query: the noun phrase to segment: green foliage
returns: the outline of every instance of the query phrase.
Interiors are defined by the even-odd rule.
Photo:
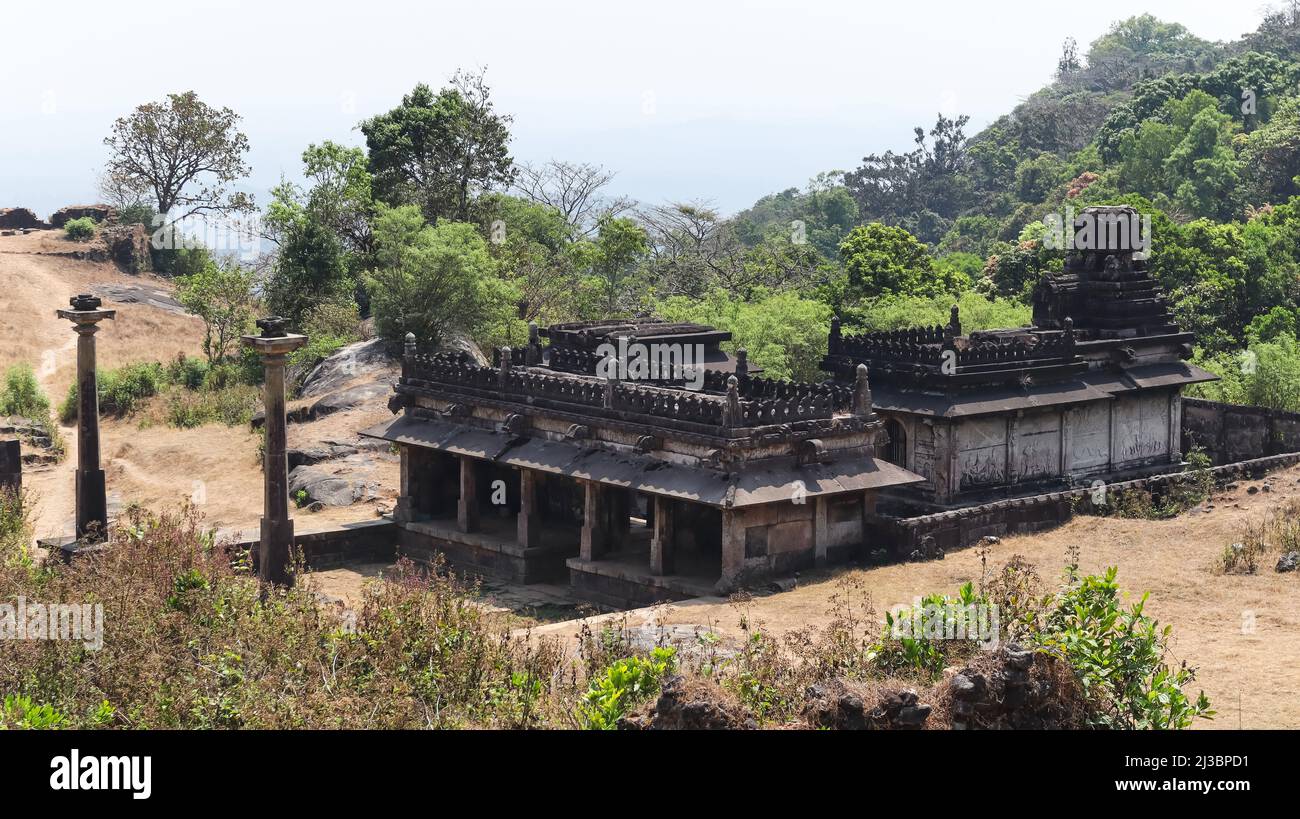
[[[343,297],[351,297],[356,284],[348,274],[342,246],[334,233],[317,222],[307,220],[294,223],[284,237],[271,275],[266,283],[265,298],[272,313],[289,319],[292,326],[301,327],[307,313],[322,301],[336,301]]]
[[[1194,680],[1194,672],[1184,665],[1173,669],[1165,661],[1171,629],[1143,613],[1146,596],[1127,609],[1122,605],[1114,566],[1101,575],[1076,579],[1071,571],[1070,584],[1058,595],[1039,640],[1041,646],[1060,655],[1068,662],[1097,706],[1096,722],[1107,727],[1134,729],[1176,729],[1189,727],[1196,718],[1210,718],[1214,714],[1203,692],[1193,701],[1182,690]]]
[[[88,241],[94,237],[98,226],[96,221],[91,216],[85,216],[67,221],[64,226],[65,233],[68,239],[80,242]]]
[[[1202,349],[1193,360],[1201,366],[1220,377],[1220,381],[1197,385],[1188,390],[1187,394],[1232,403],[1242,403],[1292,411],[1300,410],[1300,345],[1293,334],[1282,332],[1268,341],[1253,341],[1245,351],[1208,355]]]
[[[166,373],[162,364],[155,362],[139,362],[112,369],[100,370],[97,375],[98,400],[100,412],[107,415],[124,416],[131,414],[147,399],[157,394],[166,383]],[[74,382],[70,386],[66,397],[60,408],[59,417],[64,424],[72,423],[78,416],[78,385]]]
[[[847,276],[846,299],[854,301],[882,296],[899,296],[930,295],[940,292],[955,292],[960,289],[957,282],[944,280],[935,274],[931,257],[926,246],[905,230],[878,223],[872,223],[854,228],[840,245],[839,252]]]
[[[31,366],[25,363],[12,365],[6,372],[4,378],[3,389],[0,393],[0,415],[19,416],[39,421],[48,419],[50,411],[50,402],[42,390]]]
[[[471,218],[471,194],[508,185],[515,177],[508,146],[511,117],[495,113],[482,74],[457,72],[449,85],[436,94],[426,85],[419,83],[398,107],[365,121],[359,126],[366,139],[377,198],[391,206],[415,205],[432,224],[444,219],[465,222]]]
[[[822,380],[817,365],[824,353],[831,315],[831,309],[824,303],[787,291],[776,293],[758,292],[753,301],[738,301],[724,291],[715,290],[700,301],[677,295],[656,304],[656,313],[671,321],[688,321],[709,324],[732,333],[732,340],[726,345],[728,349],[745,348],[752,365],[764,368],[764,377],[813,381]]]
[[[374,225],[377,267],[368,276],[377,333],[384,338],[400,342],[408,331],[425,343],[435,343],[452,333],[465,331],[479,338],[506,324],[516,308],[519,295],[512,285],[497,275],[496,265],[474,225],[456,222],[443,222],[434,227],[427,224],[416,207],[381,208]]]
[[[235,262],[225,260],[209,264],[195,273],[177,278],[177,297],[187,310],[201,318],[205,326],[204,351],[210,365],[228,358],[240,335],[250,330],[253,322],[253,299],[254,273]]]
[[[672,648],[654,648],[649,657],[632,657],[620,660],[607,667],[603,674],[592,681],[578,708],[576,716],[581,727],[590,730],[615,730],[618,722],[632,707],[658,693],[663,678],[674,671],[676,666],[676,650]]]
[[[911,326],[943,326],[948,322],[952,305],[956,304],[959,308],[963,331],[1025,326],[1030,323],[1032,311],[1029,306],[1014,300],[997,297],[990,298],[977,292],[968,291],[955,298],[946,295],[884,298],[868,303],[849,317],[845,327],[865,331],[877,331],[898,329]]]
[[[0,729],[19,729],[42,730],[62,728],[66,717],[48,704],[36,704],[27,696],[7,694],[0,705]]]

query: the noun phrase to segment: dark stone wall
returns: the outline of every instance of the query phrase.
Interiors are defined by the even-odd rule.
[[[1189,452],[1195,446],[1202,447],[1216,466],[1300,450],[1300,413],[1269,409],[1262,407],[1230,404],[1199,399],[1184,398],[1182,402],[1182,424],[1183,452]]]
[[[0,440],[0,490],[21,491],[22,484],[21,465],[21,445],[19,440]]]
[[[958,510],[907,518],[877,515],[869,520],[879,535],[875,543],[882,544],[894,558],[906,559],[919,551],[923,557],[933,557],[935,548],[947,551],[975,544],[984,536],[1000,537],[1046,530],[1067,522],[1077,512],[1084,513],[1092,511],[1093,490],[1088,487],[995,502]],[[1300,452],[1290,452],[1215,466],[1210,470],[1216,481],[1221,483],[1244,477],[1258,477],[1268,472],[1300,462]],[[1180,479],[1181,474],[1166,474],[1136,480],[1107,484],[1109,495],[1129,489],[1142,488],[1158,493],[1172,482]]]

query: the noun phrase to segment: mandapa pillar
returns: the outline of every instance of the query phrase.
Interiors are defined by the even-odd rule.
[[[671,498],[656,495],[652,497],[653,519],[653,531],[650,550],[650,569],[652,574],[661,576],[675,574],[675,524],[673,502]]]
[[[541,523],[537,505],[537,473],[527,468],[520,467],[520,506],[517,516],[517,542],[521,547],[528,548],[540,545],[541,537]]]
[[[264,508],[257,551],[259,578],[266,582],[290,586],[292,579],[290,570],[295,526],[289,515],[286,446],[286,423],[284,377],[287,355],[307,343],[307,336],[285,332],[286,319],[273,316],[256,321],[262,333],[257,336],[243,336],[242,341],[262,358],[264,369],[265,442],[264,467]]]
[[[460,468],[460,491],[458,505],[458,527],[461,532],[469,533],[481,531],[480,512],[478,500],[477,465],[476,461],[470,456],[458,456]]]
[[[72,321],[77,335],[78,443],[78,463],[76,471],[76,536],[78,540],[103,541],[107,534],[107,503],[104,471],[100,467],[99,418],[97,388],[95,333],[101,320],[115,318],[115,310],[101,310],[102,301],[93,295],[81,294],[70,299],[70,309],[56,311],[59,317]]]

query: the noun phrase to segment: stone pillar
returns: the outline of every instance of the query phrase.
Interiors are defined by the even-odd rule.
[[[294,538],[294,524],[289,515],[286,446],[286,424],[284,378],[287,355],[307,343],[307,336],[285,332],[286,320],[275,316],[256,321],[262,333],[257,336],[243,336],[242,341],[262,358],[264,369],[264,514],[261,520],[260,537],[257,549],[258,574],[261,580],[279,585],[291,585],[292,579],[290,571]]]
[[[715,587],[721,593],[729,593],[735,590],[743,572],[745,559],[745,538],[739,512],[732,509],[723,509],[721,514],[722,518],[721,549],[721,576]]]
[[[828,565],[829,527],[828,515],[829,509],[829,501],[827,497],[822,496],[813,498],[813,522],[814,560],[816,568],[822,568]]]
[[[465,533],[476,532],[480,530],[480,516],[477,492],[477,463],[473,458],[466,456],[460,456],[460,494],[458,504],[458,528]]]
[[[653,514],[653,531],[650,550],[650,570],[653,575],[670,575],[675,573],[675,524],[673,502],[671,498],[655,495],[652,500]]]
[[[584,519],[580,541],[580,557],[584,560],[596,560],[604,555],[608,547],[608,502],[606,489],[596,481],[587,481],[583,483],[585,488],[584,507]]]
[[[411,446],[399,446],[400,468],[400,494],[397,498],[393,514],[394,520],[399,523],[406,523],[414,520],[416,483],[414,472],[416,465],[413,461],[414,452]]]
[[[517,542],[521,547],[528,548],[540,545],[541,535],[541,522],[537,506],[537,473],[527,468],[520,468],[520,507],[517,516]]]
[[[101,299],[82,293],[69,300],[71,309],[56,311],[59,317],[72,321],[77,335],[78,443],[78,463],[76,473],[76,538],[96,541],[105,539],[107,532],[107,509],[105,476],[100,464],[99,423],[96,366],[96,346],[94,337],[99,320],[115,318],[115,310],[101,310]]]

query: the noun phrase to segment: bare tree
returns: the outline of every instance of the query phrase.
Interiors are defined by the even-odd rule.
[[[599,218],[603,216],[617,216],[631,209],[634,204],[632,200],[621,197],[607,198],[600,193],[615,178],[615,173],[598,165],[552,160],[539,166],[520,163],[516,164],[517,174],[514,186],[518,193],[532,202],[550,207],[558,211],[570,227],[570,239],[575,240],[591,236],[596,231]]]
[[[118,118],[105,142],[112,152],[105,170],[111,190],[125,191],[150,198],[157,209],[171,220],[197,214],[221,214],[249,212],[254,206],[248,194],[227,191],[227,185],[247,175],[251,170],[243,159],[249,148],[247,137],[236,128],[240,117],[228,108],[216,109],[199,100],[194,91],[170,95],[163,101],[139,105],[129,116]]]
[[[801,247],[781,238],[768,238],[751,248],[741,241],[733,222],[725,219],[707,202],[668,203],[639,211],[637,216],[649,235],[651,273],[661,294],[698,297],[715,288],[723,289],[739,298],[748,298],[757,287],[775,288],[806,283],[816,274],[816,253],[808,246]]]

